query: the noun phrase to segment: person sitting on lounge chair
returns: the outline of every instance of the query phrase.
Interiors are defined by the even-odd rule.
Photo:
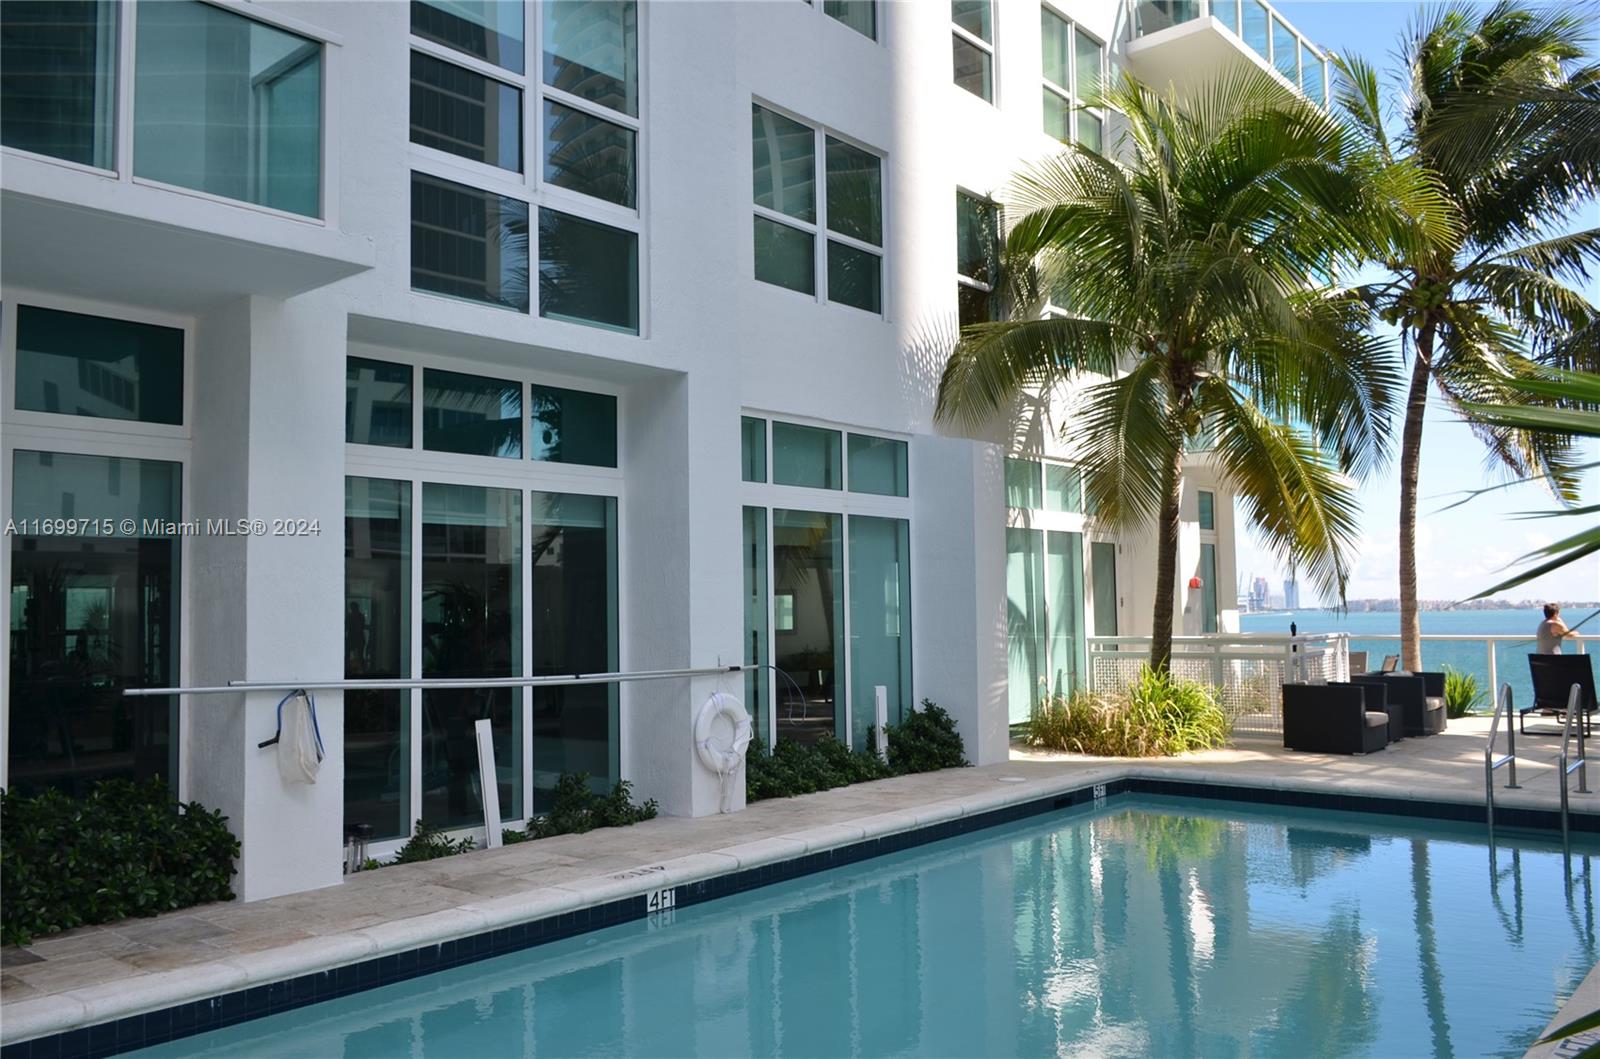
[[[1560,606],[1553,604],[1546,604],[1543,609],[1545,620],[1539,624],[1536,634],[1538,654],[1561,654],[1561,641],[1566,638],[1574,637],[1578,634],[1569,628],[1560,617]]]

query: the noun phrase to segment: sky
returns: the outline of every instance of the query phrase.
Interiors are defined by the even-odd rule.
[[[1583,517],[1526,520],[1518,514],[1552,509],[1554,501],[1540,485],[1524,484],[1476,497],[1460,507],[1444,510],[1473,490],[1504,481],[1504,474],[1488,467],[1483,446],[1449,409],[1432,400],[1425,423],[1419,489],[1418,550],[1420,599],[1461,601],[1506,578],[1520,556],[1593,523]],[[1390,0],[1274,0],[1274,6],[1312,41],[1342,54],[1362,56],[1379,67],[1391,88],[1396,44],[1423,4]],[[1398,597],[1398,453],[1387,470],[1362,484],[1363,536],[1346,595],[1350,599]],[[1499,595],[1505,599],[1600,600],[1600,556],[1595,556]],[[1242,530],[1237,545],[1239,576],[1267,576],[1279,592],[1284,574],[1270,552]],[[1592,472],[1585,479],[1585,501],[1600,502],[1600,476]],[[1600,225],[1600,206],[1592,206],[1578,222],[1581,227]],[[1590,282],[1586,292],[1591,301],[1600,301],[1600,281]]]

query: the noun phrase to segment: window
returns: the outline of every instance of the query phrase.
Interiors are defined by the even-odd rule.
[[[994,99],[994,68],[995,54],[993,28],[993,12],[991,0],[952,0],[954,79],[956,85],[991,103]]]
[[[528,204],[421,173],[412,173],[411,282],[414,289],[454,296],[526,312],[529,307],[528,276]]]
[[[1216,633],[1219,628],[1216,544],[1212,543],[1201,543],[1200,550],[1201,607],[1202,629],[1203,633]]]
[[[1097,104],[1102,82],[1104,62],[1104,46],[1047,7],[1040,10],[1043,47],[1043,98],[1044,132],[1062,142],[1076,142],[1096,152],[1103,150],[1104,111]]]
[[[883,201],[881,157],[755,103],[752,112],[752,141],[755,273],[758,280],[809,294],[817,292],[816,234],[826,230],[826,290],[828,300],[877,313],[882,311]],[[816,189],[820,179],[825,189],[820,205]]]
[[[183,422],[184,368],[184,333],[180,329],[24,305],[17,308],[15,408],[22,410],[177,426]]]
[[[842,488],[840,431],[775,421],[772,425],[772,476],[774,484],[838,490]]]
[[[115,112],[117,85],[118,5],[110,0],[35,0],[0,4],[0,141],[6,146],[102,169],[114,168]]]
[[[197,0],[170,0],[139,6],[135,64],[133,172],[136,176],[312,217],[321,215],[322,123],[322,44]]]
[[[961,327],[998,319],[999,298],[994,293],[999,271],[999,207],[993,202],[958,190],[956,194],[958,319]]]
[[[823,0],[822,9],[824,13],[870,39],[876,40],[876,0]]]
[[[890,722],[896,724],[911,701],[911,677],[909,520],[851,515],[848,519],[849,549],[850,672],[852,712],[852,746],[864,749],[870,746],[869,730],[876,725],[876,686],[886,688]]]
[[[429,368],[424,370],[423,425],[423,449],[433,451],[519,459],[522,454],[522,387],[515,382]]]
[[[617,464],[617,401],[616,396],[533,384],[530,388],[530,458],[551,462],[615,468]]]
[[[741,418],[741,477],[744,482],[765,482],[767,477],[766,433],[767,425],[764,419],[746,416]]]
[[[1005,466],[1006,507],[1030,510],[1041,508],[1043,492],[1042,477],[1042,466],[1038,461],[1013,458],[1007,458]]]
[[[848,434],[848,486],[850,491],[900,497],[908,496],[907,444],[903,441],[853,433]]]
[[[1082,484],[1080,470],[1067,464],[1008,457],[1005,466],[1006,503],[1009,508],[1006,547],[1008,631],[1008,696],[1010,724],[1026,723],[1042,696],[1069,693],[1083,684],[1087,671]]]
[[[538,261],[537,312],[544,318],[634,334],[640,333],[639,115],[640,101],[637,12],[635,0],[550,0],[539,5],[537,70],[525,71],[524,5],[514,0],[436,0],[412,5],[412,142],[486,164],[480,189],[429,173],[414,173],[412,288],[530,311],[530,263]],[[521,136],[525,105],[538,120],[538,157],[525,164]],[[504,70],[476,72],[436,54],[442,46]],[[418,152],[416,162],[431,169],[437,158]]]
[[[1108,541],[1094,541],[1090,546],[1093,614],[1093,635],[1097,637],[1118,636],[1118,596],[1116,570],[1116,545]]]
[[[1044,507],[1046,511],[1069,513],[1083,513],[1081,472],[1076,467],[1060,464],[1051,463],[1044,466]]]
[[[410,108],[411,142],[451,153],[469,159],[520,173],[522,167],[522,93],[512,86],[414,50],[411,55],[411,85]]]
[[[346,443],[408,448],[412,446],[412,368],[408,365],[396,364],[356,357],[347,357]]]
[[[1197,492],[1198,508],[1198,522],[1200,530],[1215,531],[1215,513],[1214,494],[1210,491],[1201,490]]]

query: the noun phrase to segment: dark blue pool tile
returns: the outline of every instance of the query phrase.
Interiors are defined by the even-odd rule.
[[[85,1027],[63,1033],[58,1036],[60,1040],[60,1059],[85,1059],[89,1054],[89,1047],[90,1043],[89,1032]]]
[[[48,1037],[40,1038],[33,1041],[29,1050],[30,1059],[60,1059],[60,1044],[59,1035],[53,1035]]]
[[[113,1021],[88,1027],[88,1052],[92,1055],[104,1055],[113,1054],[118,1047],[117,1026]],[[34,1041],[36,1055],[38,1054],[37,1049],[44,1039]]]
[[[157,1011],[149,1012],[142,1016],[142,1033],[144,1044],[149,1045],[164,1042],[172,1038],[172,1009],[163,1009]]]

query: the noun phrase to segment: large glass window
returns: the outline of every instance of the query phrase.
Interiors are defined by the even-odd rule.
[[[411,284],[416,289],[499,305],[526,312],[529,306],[528,204],[420,173],[412,173]]]
[[[544,145],[544,178],[547,183],[570,189],[630,208],[636,205],[636,133],[631,129],[547,99],[543,113]]]
[[[744,665],[755,667],[745,671],[745,708],[753,719],[756,739],[763,742],[766,738],[769,671],[765,668],[769,663],[767,535],[766,508],[745,506],[743,510],[742,541],[743,590],[745,626]]]
[[[998,301],[993,290],[999,274],[999,208],[994,202],[957,190],[956,196],[958,318],[961,327],[998,319]]]
[[[347,357],[346,442],[351,443],[409,448],[412,444],[412,366],[355,357]]]
[[[994,98],[994,61],[993,10],[991,0],[952,0],[954,67],[955,84],[991,103]]]
[[[543,78],[547,85],[631,116],[638,117],[637,9],[634,0],[545,0],[543,4]]]
[[[871,39],[876,39],[876,0],[824,0],[822,5],[824,13]]]
[[[24,305],[17,308],[16,409],[179,426],[183,420],[184,334],[180,329]]]
[[[119,5],[108,0],[9,0],[0,6],[0,144],[101,169],[114,168],[114,157]]]
[[[525,65],[523,3],[519,0],[411,0],[411,31],[418,36],[441,43],[513,72],[522,73]]]
[[[410,677],[411,603],[411,483],[349,476],[345,484],[345,676],[350,679],[401,678]],[[401,690],[351,691],[344,696],[344,825],[370,824],[376,839],[398,838],[410,834],[411,786],[410,692]]]
[[[168,0],[140,6],[135,64],[134,129],[134,175],[311,217],[321,214],[322,90],[322,44],[197,0]]]
[[[424,370],[423,448],[433,451],[520,459],[522,452],[522,388],[521,383],[429,368]]]
[[[1044,132],[1065,143],[1075,141],[1094,151],[1102,150],[1103,111],[1085,108],[1097,102],[1100,92],[1104,54],[1103,45],[1048,8],[1041,8]]]
[[[776,737],[810,743],[827,734],[844,739],[844,710],[840,668],[844,660],[844,589],[842,516],[838,514],[773,510],[773,653],[775,664],[793,680],[783,680],[777,686]]]
[[[531,588],[529,616],[533,643],[532,676],[616,671],[618,665],[616,500],[609,497],[533,492],[529,501]],[[533,688],[532,749],[534,812],[549,808],[549,793],[562,773],[587,774],[592,790],[605,793],[620,778],[617,684],[598,684]]]
[[[517,490],[425,483],[422,490],[422,675],[426,678],[509,677],[521,674],[521,629],[522,493]],[[518,819],[522,804],[522,701],[520,691],[508,687],[424,690],[421,758],[422,818],[434,826],[465,827],[483,823],[483,803],[479,786],[475,721],[487,718],[491,723],[502,818]]]
[[[638,233],[543,208],[539,209],[539,314],[545,317],[602,326],[637,334],[639,325]]]
[[[124,688],[176,685],[179,629],[179,538],[162,532],[162,523],[181,519],[181,465],[171,462],[18,450],[12,464],[12,517],[25,525],[33,519],[83,518],[108,519],[112,533],[83,536],[20,533],[11,537],[8,781],[12,791],[31,791],[52,787],[83,797],[100,779],[163,777],[176,784],[176,703],[169,698],[124,698]],[[132,520],[132,534],[121,531],[124,519]]]
[[[828,246],[828,299],[874,312],[882,311],[881,252],[882,240],[882,215],[881,160],[875,155],[831,137],[826,137],[826,171],[827,225],[830,232],[853,239],[852,243],[830,238]]]
[[[530,457],[535,460],[613,468],[617,466],[617,400],[615,396],[534,384],[530,388]]]
[[[907,444],[902,441],[852,433],[848,435],[849,479],[848,488],[853,492],[903,497],[908,496]]]
[[[909,631],[910,595],[909,526],[907,520],[850,515],[849,519],[850,577],[849,591],[851,656],[852,745],[857,748],[870,747],[869,730],[876,725],[876,686],[886,687],[889,724],[899,724],[912,704],[911,636]]]
[[[775,421],[772,425],[773,465],[773,484],[837,490],[842,488],[840,431]]]
[[[411,55],[410,121],[412,142],[520,173],[522,165],[521,92],[515,87],[414,50]]]

